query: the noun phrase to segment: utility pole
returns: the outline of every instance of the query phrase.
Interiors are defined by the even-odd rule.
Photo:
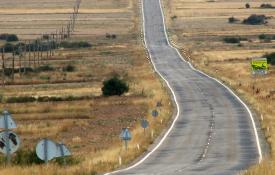
[[[36,43],[37,45],[36,41],[35,41],[32,46],[33,46],[33,63],[35,69],[36,67]]]
[[[49,51],[49,55],[51,58],[52,54],[52,46],[50,38],[48,41]]]
[[[59,48],[59,43],[58,30],[56,30],[56,35],[55,33],[56,37],[56,42],[55,40],[57,49]]]
[[[26,46],[27,48],[26,44],[27,44],[25,40],[24,42],[24,75],[26,72],[26,53],[27,49]]]
[[[22,64],[21,66],[22,58],[22,44],[20,43],[18,51],[19,57],[19,74],[21,78],[21,68]]]
[[[40,64],[43,64],[43,50],[44,49],[43,45],[44,47],[43,42],[43,33],[42,35],[42,39],[40,41]]]
[[[15,50],[13,45],[13,49],[11,50],[13,50],[12,57],[12,81],[14,81],[14,74],[15,60]]]
[[[5,49],[3,46],[2,51],[2,86],[5,86]]]
[[[37,46],[36,53],[37,57],[36,61],[38,68],[39,66],[39,56],[40,58],[39,49],[39,43],[37,41],[36,48]]]
[[[70,38],[70,27],[71,29],[70,24],[70,20],[67,26],[67,38]]]
[[[49,43],[49,39],[48,37],[47,42],[46,47],[47,45],[47,51],[46,56],[47,54],[46,58],[47,56],[47,60],[49,60],[49,49],[50,51]]]
[[[29,41],[28,44],[28,50],[29,60],[27,61],[29,61],[28,65],[30,69],[31,65],[31,41]]]
[[[75,23],[76,15],[76,7],[74,6],[73,18],[72,25],[72,31],[74,32]]]

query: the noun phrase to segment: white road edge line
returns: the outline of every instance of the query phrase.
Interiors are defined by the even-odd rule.
[[[141,0],[141,6],[142,16],[143,22],[142,20],[143,26],[143,37],[145,46],[149,53],[150,60],[155,70],[165,82],[170,90],[173,96],[175,103],[176,103],[177,111],[175,118],[172,124],[163,137],[153,150],[148,153],[143,158],[133,165],[124,169],[118,170],[111,172],[103,174],[105,175],[109,175],[125,171],[132,169],[136,167],[142,163],[153,153],[160,147],[167,137],[173,128],[175,124],[179,117],[179,113],[180,109],[175,93],[171,87],[169,83],[161,74],[156,68],[155,64],[152,59],[152,56],[148,48],[147,42],[146,41],[145,20],[143,5],[143,0]],[[187,62],[191,68],[192,69],[206,76],[211,79],[215,80],[216,81],[223,86],[241,102],[249,113],[252,123],[256,139],[258,149],[259,159],[259,164],[262,160],[262,153],[260,145],[257,131],[254,119],[250,110],[246,104],[228,87],[218,80],[217,79],[210,76],[201,71],[194,68],[191,63],[185,60],[182,56],[178,50],[178,49],[171,45],[168,39],[168,38],[164,16],[161,0],[159,0],[159,3],[162,15],[163,25],[164,30],[166,39],[166,41],[171,48],[175,49],[180,57],[181,57],[183,61]]]

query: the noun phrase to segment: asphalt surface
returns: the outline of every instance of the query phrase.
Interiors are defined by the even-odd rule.
[[[166,38],[165,33],[160,5],[158,0],[143,0],[143,5],[145,24],[145,30],[147,46],[154,64],[159,73],[168,81],[176,96],[179,107],[179,116],[172,130],[160,147],[150,155],[147,159],[137,166],[125,171],[121,171],[113,174],[126,175],[134,174],[137,175],[198,175],[207,174],[212,175],[216,174],[219,175],[236,174],[240,171],[245,169],[250,165],[258,162],[259,156],[256,139],[249,113],[239,100],[224,87],[214,80],[190,68],[189,64],[182,60],[175,49],[169,46]]]

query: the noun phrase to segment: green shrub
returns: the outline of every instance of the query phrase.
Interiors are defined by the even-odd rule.
[[[50,101],[64,101],[62,97],[50,97],[50,99],[49,97]]]
[[[240,43],[242,41],[247,41],[248,39],[247,38],[237,37],[227,37],[222,40],[226,43],[230,43],[233,44]]]
[[[37,72],[41,72],[54,71],[55,69],[50,65],[43,65],[38,67],[34,70]]]
[[[10,34],[0,34],[0,40],[6,40],[8,35]]]
[[[14,69],[14,73],[19,73],[20,71],[23,72],[25,71],[25,73],[34,72],[34,69],[30,67],[24,67],[26,68],[22,67],[20,68],[16,68]],[[12,74],[12,70],[13,72],[12,68],[5,68],[4,70],[5,76],[11,76]]]
[[[0,40],[5,40],[9,42],[18,41],[19,40],[17,36],[18,35],[12,34],[0,34]]]
[[[4,70],[5,76],[11,76],[12,74],[12,68],[5,68]]]
[[[253,25],[257,25],[266,24],[267,22],[267,17],[264,15],[259,15],[253,14],[251,15],[246,19],[243,20],[243,23],[246,24]]]
[[[18,165],[24,165],[41,164],[45,162],[41,160],[37,157],[37,156],[35,151],[31,150],[19,150],[15,153],[17,154],[12,158],[12,163]]]
[[[40,96],[42,97],[38,97],[37,101],[40,102],[49,102],[50,101],[50,97],[46,96]]]
[[[76,42],[71,42],[65,41],[60,43],[60,47],[67,48],[88,48],[92,46],[90,43],[84,41]]]
[[[265,54],[263,57],[267,58],[268,63],[274,65],[275,65],[275,52],[272,53],[268,54]]]
[[[125,81],[122,80],[116,77],[114,77],[110,79],[103,82],[103,84],[102,91],[104,96],[108,96],[119,95],[119,96],[129,91],[129,88]]]
[[[275,35],[272,35],[262,34],[258,36],[260,40],[269,40],[267,41],[274,40],[275,39]]]
[[[63,72],[74,72],[75,70],[75,66],[69,64],[69,65],[64,66],[62,69]]]
[[[10,43],[6,43],[1,49],[1,51],[4,47],[5,52],[8,53],[12,53],[14,48],[14,45]]]
[[[261,4],[260,8],[275,8],[272,4],[265,3],[267,4],[264,3],[262,4]]]
[[[54,102],[67,101],[71,101],[82,100],[94,98],[91,96],[67,96],[63,97],[51,96],[53,97],[47,96],[41,96],[37,98],[33,97],[30,97],[24,96],[22,97],[10,97],[5,100],[5,102],[10,103],[20,103],[37,102]]]
[[[11,97],[7,98],[6,102],[9,103],[22,103],[31,102],[35,102],[36,100],[36,98],[35,97],[27,96],[24,96],[20,97]]]
[[[262,40],[264,40],[268,38],[269,37],[265,34],[261,34],[260,36],[259,34],[259,39]]]
[[[7,39],[5,40],[9,42],[18,41],[19,40],[17,36],[15,34],[10,34],[12,35],[8,35]]]

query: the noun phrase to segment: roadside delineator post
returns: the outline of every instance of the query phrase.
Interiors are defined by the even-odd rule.
[[[151,116],[155,119],[159,116],[159,112],[155,109],[154,109],[151,114],[153,115]],[[154,131],[152,128],[151,132],[151,136],[153,139],[154,135]]]
[[[146,129],[149,125],[149,123],[144,117],[141,121],[141,125],[144,130],[144,136],[146,133]]]
[[[132,138],[131,134],[128,128],[122,128],[122,131],[120,135],[120,137],[124,142],[126,151],[128,148],[128,140],[129,142]]]

